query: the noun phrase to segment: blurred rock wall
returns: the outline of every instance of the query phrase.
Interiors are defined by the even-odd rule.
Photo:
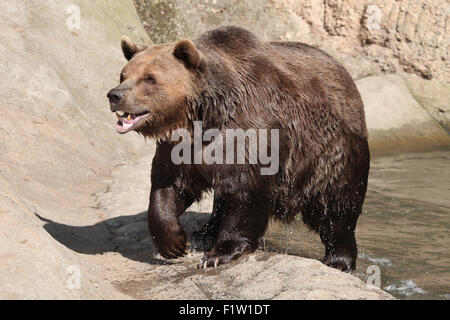
[[[185,37],[193,37],[204,31],[220,25],[233,24],[242,26],[251,30],[264,40],[291,40],[308,42],[323,47],[330,47],[346,58],[364,59],[373,64],[372,69],[365,72],[386,73],[404,71],[417,74],[426,79],[450,80],[450,25],[449,21],[450,3],[446,0],[383,0],[369,1],[347,0],[250,0],[243,1],[232,0],[135,0],[138,11],[153,42],[169,42]],[[365,73],[355,74],[359,77]]]

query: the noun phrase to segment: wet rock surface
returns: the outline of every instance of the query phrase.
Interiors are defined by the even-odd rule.
[[[120,216],[101,222],[107,225],[117,252],[131,260],[141,262],[142,266],[127,277],[113,282],[116,288],[123,293],[139,299],[316,299],[393,299],[390,295],[381,290],[369,287],[355,276],[329,268],[316,260],[258,250],[256,253],[246,256],[230,264],[208,269],[198,269],[197,265],[202,257],[203,244],[195,242],[191,237],[193,232],[199,229],[207,222],[212,205],[212,199],[207,194],[203,201],[192,205],[181,217],[180,221],[187,234],[192,246],[191,252],[183,258],[174,260],[163,259],[156,251],[147,232],[146,212],[142,210],[146,205],[146,196],[135,193],[134,184],[149,187],[146,177],[140,174],[133,179],[114,179],[109,192],[98,196],[103,205],[108,204],[104,209],[114,215],[117,208],[113,199],[125,199],[140,206],[142,212],[128,216]],[[121,167],[113,175],[119,177],[126,177],[147,169],[152,156],[144,156],[137,161]]]

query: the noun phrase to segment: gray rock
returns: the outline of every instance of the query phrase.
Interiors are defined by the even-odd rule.
[[[318,261],[286,255],[257,252],[228,265],[220,266],[215,269],[195,269],[202,254],[191,254],[184,258],[182,263],[169,266],[157,266],[144,275],[130,280],[118,282],[116,286],[123,292],[135,297],[151,297],[155,299],[290,299],[298,300],[311,299],[394,299],[391,295],[377,288],[371,288],[354,276],[327,267]]]
[[[367,124],[369,131],[369,141],[372,154],[375,155],[384,153],[396,153],[404,151],[419,151],[431,150],[437,147],[450,145],[450,136],[444,128],[435,120],[430,115],[424,107],[416,101],[408,88],[407,82],[401,76],[393,75],[369,77],[361,79],[356,82],[364,102]],[[416,88],[417,95],[420,94],[418,88]]]
[[[62,244],[77,236],[68,226],[93,224],[104,216],[91,195],[104,190],[105,186],[100,181],[107,178],[111,169],[111,159],[119,159],[134,142],[130,136],[119,140],[113,131],[114,117],[109,111],[105,96],[108,89],[118,82],[118,75],[124,61],[119,48],[121,36],[127,34],[140,41],[148,42],[132,3],[125,1],[111,5],[110,1],[77,1],[81,19],[80,29],[69,29],[66,22],[78,11],[71,7],[74,1],[29,1],[0,2],[1,38],[0,51],[1,107],[0,138],[2,149],[0,156],[0,263],[0,297],[6,299],[71,299],[128,298],[115,290],[109,281],[105,281],[101,272],[92,269],[97,263],[94,256],[90,259]],[[81,273],[80,288],[70,286],[71,266],[77,266]],[[90,233],[79,234],[78,250],[83,251],[92,240]],[[96,236],[103,237],[107,228],[99,228]],[[128,30],[126,24],[134,24],[134,31]],[[57,221],[62,224],[52,224],[47,219]],[[52,231],[59,241],[49,234],[48,230]],[[92,283],[98,283],[98,289]]]

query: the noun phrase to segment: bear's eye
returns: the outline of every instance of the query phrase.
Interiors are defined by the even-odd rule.
[[[144,80],[148,83],[152,84],[156,83],[156,81],[155,76],[150,74],[150,75],[145,76]]]

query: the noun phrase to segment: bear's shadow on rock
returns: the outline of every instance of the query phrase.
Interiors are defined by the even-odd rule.
[[[68,248],[78,253],[87,254],[101,254],[109,252],[116,252],[129,259],[136,261],[152,264],[164,264],[177,263],[177,260],[167,260],[161,257],[157,252],[150,237],[147,224],[147,212],[143,212],[138,214],[129,216],[121,216],[104,220],[93,225],[83,226],[75,226],[59,223],[43,217],[36,213],[35,214],[41,221],[45,222],[44,229],[56,240]],[[186,232],[192,248],[199,251],[205,250],[205,245],[190,238],[193,232],[200,229],[209,219],[210,214],[189,211],[183,214],[180,218],[180,222]]]

